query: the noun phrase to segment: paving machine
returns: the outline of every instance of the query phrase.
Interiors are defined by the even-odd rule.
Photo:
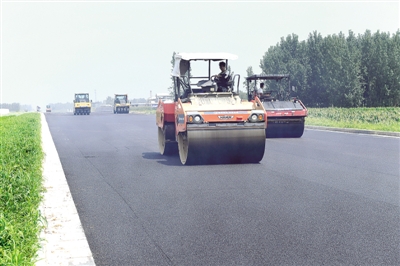
[[[282,74],[256,74],[246,78],[247,82],[247,92],[249,101],[253,101],[255,97],[259,98],[265,108],[268,118],[268,124],[266,130],[266,138],[278,138],[282,137],[295,138],[300,138],[303,134],[304,130],[305,118],[307,116],[308,112],[304,104],[297,97],[291,97],[292,90],[290,86],[290,75]],[[269,87],[264,88],[261,94],[257,93],[257,82],[264,83]],[[275,81],[275,84],[271,84],[270,81]]]
[[[261,161],[264,155],[265,143],[266,113],[261,101],[257,98],[251,102],[242,102],[239,96],[239,86],[240,75],[231,73],[227,74],[225,87],[220,87],[217,79],[211,75],[211,67],[219,61],[225,62],[228,69],[228,60],[238,59],[236,55],[224,53],[177,53],[174,57],[174,67],[172,73],[174,96],[173,102],[159,101],[156,113],[156,122],[158,129],[159,152],[164,155],[178,151],[181,163],[185,165],[192,164],[252,163],[257,163]],[[201,64],[201,74],[192,74],[192,64]]]
[[[46,112],[51,112],[51,106],[50,105],[46,105]]]
[[[74,115],[90,115],[91,112],[92,102],[93,101],[89,100],[89,93],[75,93],[74,105],[73,110]]]
[[[129,113],[130,106],[130,102],[128,102],[128,95],[126,94],[115,94],[114,100],[113,111],[114,109],[114,114],[125,113]]]

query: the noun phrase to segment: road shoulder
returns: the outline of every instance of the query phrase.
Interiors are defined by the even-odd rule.
[[[40,236],[41,240],[41,248],[38,253],[38,259],[37,266],[48,265],[95,265],[93,257],[85,235],[74,203],[72,198],[62,166],[55,146],[44,114],[41,114],[42,136],[42,147],[45,154],[45,158],[43,164],[43,184],[45,191],[40,209],[41,213],[46,219],[45,227]]]

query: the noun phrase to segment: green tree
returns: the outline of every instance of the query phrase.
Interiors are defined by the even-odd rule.
[[[324,60],[323,39],[321,34],[315,31],[310,34],[307,40],[307,44],[306,53],[308,58],[309,66],[309,70],[307,76],[308,83],[306,96],[305,100],[310,107],[324,107],[328,106],[327,102],[328,97],[325,86],[324,88],[322,77],[326,74],[323,66],[324,64]]]
[[[350,30],[347,37],[342,32],[324,37],[316,31],[310,33],[307,40],[300,42],[297,35],[293,34],[289,35],[274,46],[269,47],[260,61],[260,67],[265,74],[290,74],[291,85],[297,88],[296,93],[309,107],[323,107],[332,106],[343,107],[374,106],[400,106],[400,30],[393,34],[377,32],[373,34],[368,30],[362,35],[357,36]],[[279,83],[268,83],[271,89],[283,91],[288,89]]]
[[[171,76],[171,84],[168,88],[169,93],[172,95],[174,95],[174,78],[175,77]],[[172,66],[171,68],[171,72],[173,71],[175,63],[175,58],[176,52],[174,51],[172,55],[172,57],[171,62],[170,60]]]
[[[362,100],[362,94],[360,80],[360,61],[356,43],[354,43],[352,31],[350,34],[348,40],[341,31],[339,34],[330,35],[325,38],[323,48],[325,57],[322,67],[324,70],[325,75],[321,77],[321,81],[327,93],[326,103],[330,106],[353,107],[361,106]]]
[[[389,41],[388,52],[389,59],[388,60],[389,68],[389,72],[388,83],[390,90],[390,95],[388,103],[389,106],[400,106],[400,30],[396,30],[398,31],[394,35],[393,33],[391,40]]]
[[[246,76],[244,79],[243,84],[243,88],[245,88],[247,92],[248,86],[248,82],[247,84],[246,77],[247,77],[254,75],[254,73],[252,67],[253,66],[249,66],[246,70]]]

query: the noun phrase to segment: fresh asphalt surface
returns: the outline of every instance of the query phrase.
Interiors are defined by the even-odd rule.
[[[311,130],[306,130],[301,139],[267,139],[264,159],[257,164],[182,166],[178,156],[161,156],[158,151],[157,130],[154,115],[97,113],[86,116],[75,116],[70,113],[47,113],[46,118],[54,141],[96,265],[400,265],[400,214],[399,210],[400,138]]]

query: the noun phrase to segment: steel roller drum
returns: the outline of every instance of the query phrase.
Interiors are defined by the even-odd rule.
[[[266,131],[266,137],[269,138],[299,138],[303,135],[304,129],[304,121],[290,121],[288,120],[286,121],[282,119],[280,122],[272,123],[270,118]]]
[[[190,165],[193,164],[215,164],[238,163],[257,163],[261,161],[263,157],[265,148],[265,129],[260,128],[235,129],[192,130],[179,134],[178,139],[178,143],[179,153],[182,164]]]

